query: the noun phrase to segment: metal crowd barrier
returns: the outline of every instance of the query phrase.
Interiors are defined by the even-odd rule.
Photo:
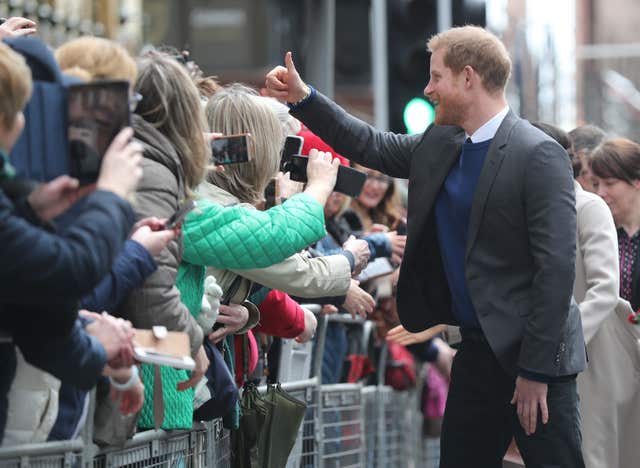
[[[385,385],[365,386],[358,384],[321,385],[322,352],[324,348],[327,319],[320,315],[320,305],[306,306],[319,315],[318,326],[314,345],[302,345],[287,339],[282,348],[290,351],[281,355],[280,364],[282,388],[293,396],[307,403],[308,408],[295,445],[287,462],[286,468],[409,467],[416,466],[434,468],[438,466],[439,445],[437,441],[422,438],[422,416],[419,410],[421,388],[399,393]],[[146,431],[137,434],[122,447],[99,448],[91,442],[93,427],[89,420],[81,438],[71,441],[21,445],[16,447],[0,448],[0,467],[15,468],[147,468],[151,467],[174,468],[231,468],[230,432],[222,427],[221,419],[209,422],[195,423],[191,431]],[[371,323],[342,316],[329,316],[330,319],[363,328],[362,345],[365,349],[373,328]],[[379,361],[380,372],[385,367],[386,355],[384,346]]]

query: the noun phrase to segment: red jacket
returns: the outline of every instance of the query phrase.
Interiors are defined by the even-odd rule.
[[[254,329],[254,331],[277,337],[286,338],[294,338],[300,335],[305,329],[304,312],[300,305],[287,294],[280,291],[272,290],[268,294],[263,302],[258,306],[260,311],[260,321]]]
[[[248,332],[249,348],[249,375],[255,370],[258,359],[258,346],[252,331],[284,338],[294,338],[300,335],[305,329],[304,312],[300,305],[288,295],[280,291],[271,290],[259,306],[260,314],[260,321],[257,326]],[[243,357],[242,336],[236,335],[234,340],[235,354],[235,380],[240,389],[243,384]]]

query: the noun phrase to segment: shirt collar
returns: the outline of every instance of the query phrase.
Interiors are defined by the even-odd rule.
[[[640,231],[636,232],[633,236],[629,236],[626,231],[623,227],[618,227],[617,229],[618,235],[622,237],[624,239],[629,239],[633,242],[637,242],[640,241]]]
[[[478,143],[489,140],[493,138],[497,132],[499,127],[509,111],[509,107],[507,106],[499,112],[493,117],[483,125],[479,128],[471,135],[466,134],[465,137],[470,138],[473,143]]]

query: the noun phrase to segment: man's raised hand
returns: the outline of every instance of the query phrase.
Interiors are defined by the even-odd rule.
[[[270,71],[266,76],[265,85],[268,95],[280,99],[282,99],[289,103],[295,103],[300,101],[310,94],[310,88],[304,83],[294,65],[291,52],[290,51],[285,54],[285,66],[277,66]]]

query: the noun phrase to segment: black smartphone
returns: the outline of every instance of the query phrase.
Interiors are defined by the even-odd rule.
[[[73,85],[68,88],[68,133],[69,155],[69,174],[80,181],[81,185],[91,184],[97,180],[100,170],[103,156],[116,135],[124,128],[130,125],[131,115],[129,104],[129,81],[98,81],[90,83]]]
[[[304,143],[304,138],[300,136],[294,135],[288,135],[285,140],[284,146],[283,147],[280,168],[283,172],[286,164],[289,162],[292,155],[301,154]]]
[[[264,195],[265,199],[265,203],[264,210],[268,209],[278,204],[276,199],[277,191],[277,182],[274,177],[267,185],[265,189]]]
[[[184,220],[188,213],[194,209],[197,205],[196,200],[188,200],[178,208],[178,209],[168,220],[165,225],[165,229],[173,229],[181,224]]]
[[[360,193],[366,181],[367,177],[366,173],[346,166],[340,165],[338,172],[336,184],[333,190],[351,197],[357,197]],[[290,178],[295,181],[302,182],[307,182],[307,169],[308,157],[300,155],[292,155],[285,168],[287,172],[290,172]]]
[[[406,222],[402,221],[399,221],[396,227],[396,233],[399,235],[407,235],[407,226]]]
[[[212,155],[211,158],[211,164],[216,165],[227,165],[232,164],[245,163],[249,161],[253,158],[253,154],[251,136],[248,132],[242,134],[228,135],[212,139],[210,143]]]

